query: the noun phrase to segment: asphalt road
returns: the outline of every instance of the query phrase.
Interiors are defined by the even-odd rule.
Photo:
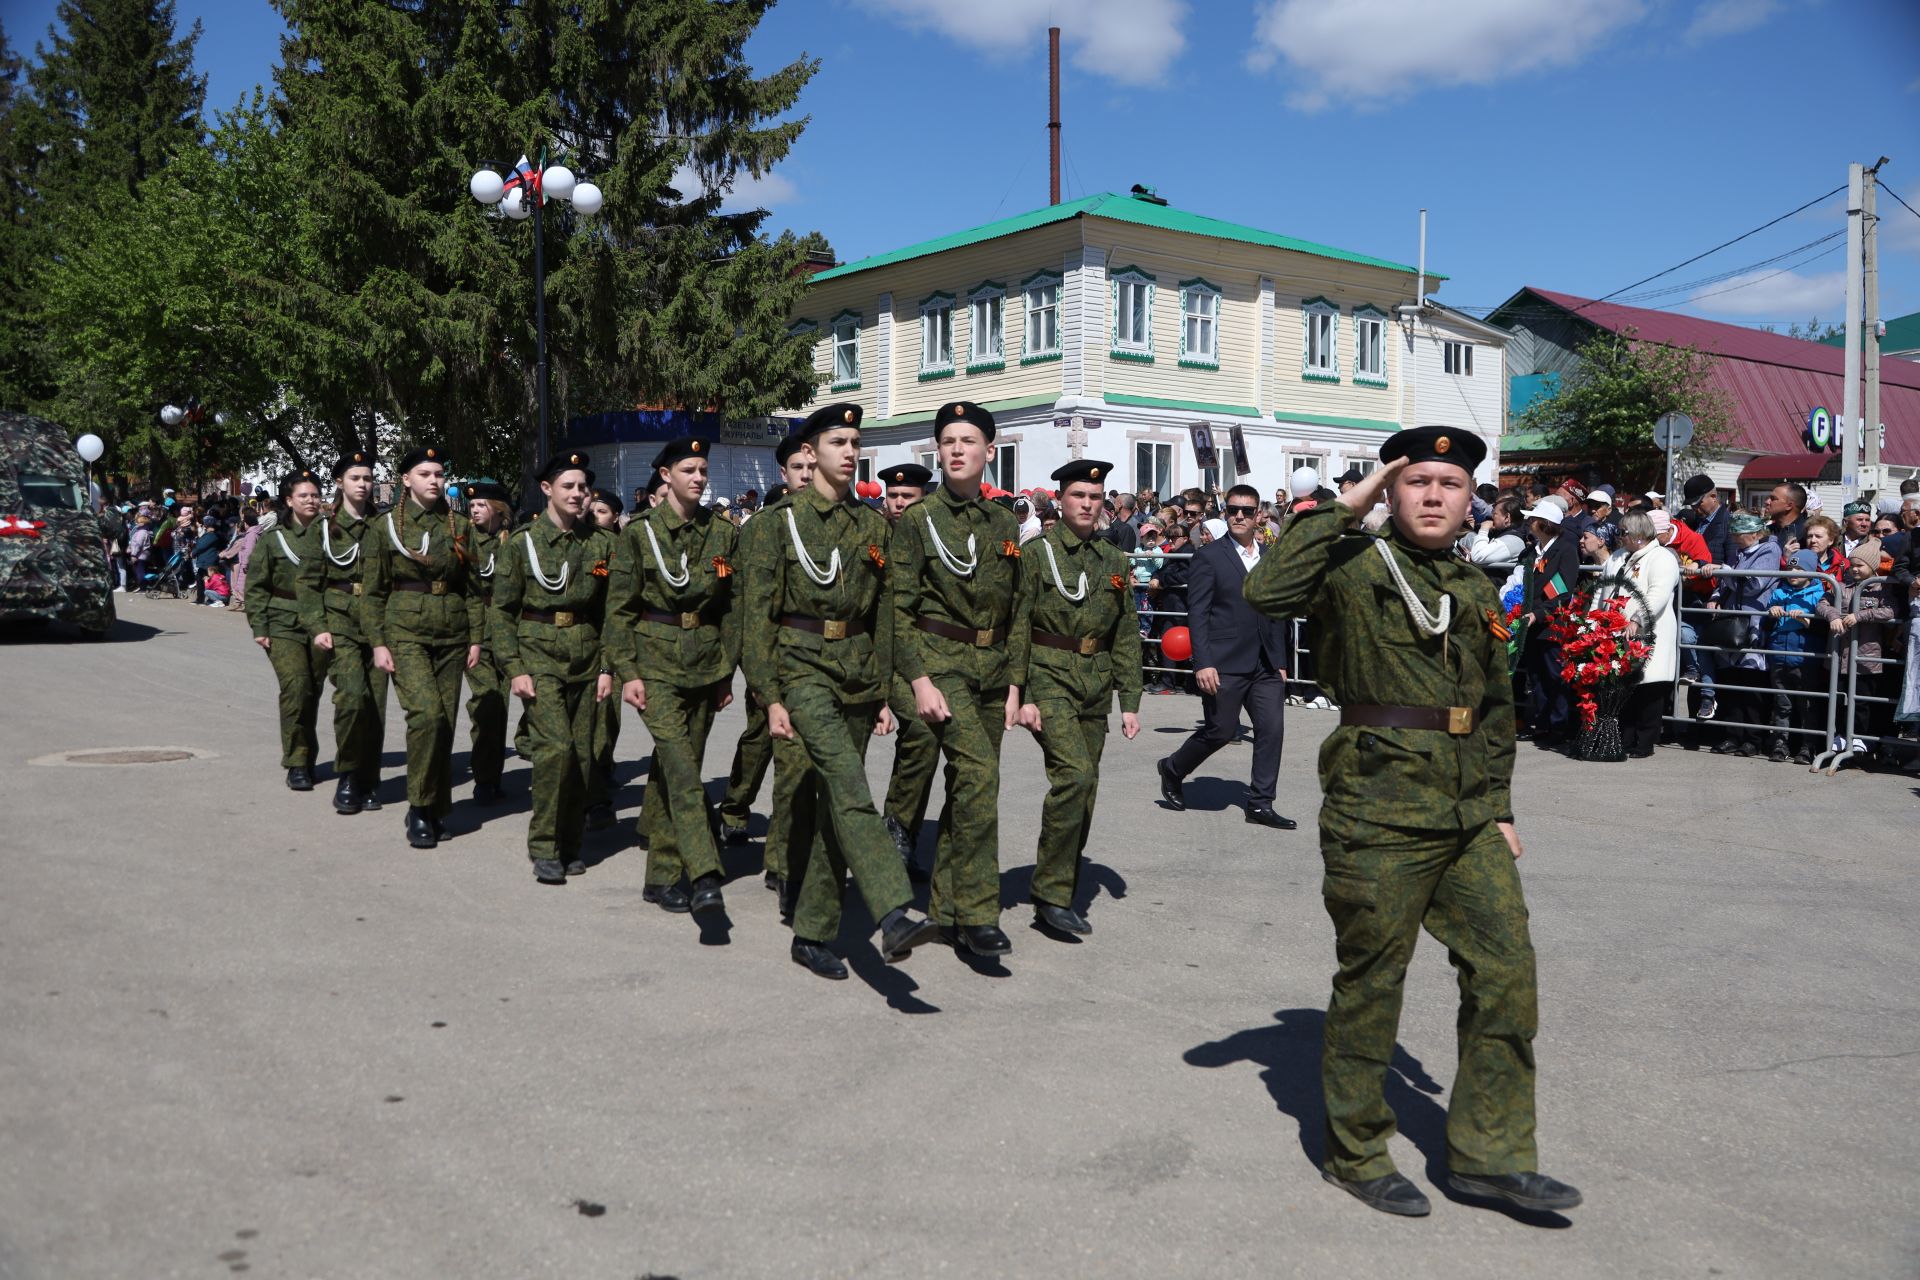
[[[1093,937],[1071,946],[1030,931],[1022,902],[1044,781],[1035,745],[1009,735],[1001,813],[1003,890],[1015,950],[1003,965],[971,964],[938,947],[889,969],[864,939],[850,941],[853,981],[822,983],[793,965],[753,847],[730,852],[729,928],[708,930],[645,905],[626,821],[588,846],[603,861],[565,889],[536,886],[524,860],[525,766],[510,763],[511,804],[480,822],[461,769],[451,842],[424,854],[403,844],[398,709],[391,710],[385,811],[349,818],[281,786],[270,670],[237,615],[124,597],[118,643],[13,635],[0,644],[6,702],[0,836],[0,1278],[266,1276],[308,1277],[1189,1276],[1909,1277],[1920,1271],[1920,1075],[1913,780],[1663,751],[1646,763],[1589,766],[1523,749],[1516,795],[1540,974],[1539,1109],[1543,1169],[1583,1188],[1588,1204],[1564,1218],[1522,1220],[1438,1193],[1457,994],[1444,953],[1427,938],[1411,972],[1392,1099],[1403,1123],[1395,1158],[1437,1201],[1428,1220],[1389,1220],[1323,1184],[1317,1169],[1319,1027],[1333,961],[1320,899],[1312,751],[1332,717],[1293,708],[1278,808],[1303,820],[1295,835],[1251,830],[1238,811],[1247,747],[1223,751],[1184,816],[1157,807],[1151,766],[1192,724],[1194,701],[1152,698],[1140,741],[1111,740],[1091,869]],[[163,764],[29,766],[50,753],[93,748],[171,748],[200,754]],[[633,812],[645,731],[630,717],[622,743],[623,811]],[[706,772],[723,776],[741,719],[723,714]]]

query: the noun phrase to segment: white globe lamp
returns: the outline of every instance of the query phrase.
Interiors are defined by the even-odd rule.
[[[470,180],[470,192],[475,200],[486,205],[491,205],[500,201],[504,192],[504,181],[500,174],[484,169],[475,173]]]
[[[502,210],[510,219],[523,220],[531,216],[532,212],[531,204],[526,200],[524,191],[517,187],[505,195],[499,204]]]
[[[590,215],[597,213],[603,205],[603,196],[599,187],[591,182],[580,182],[572,187],[572,204],[581,214]]]
[[[562,165],[555,165],[545,169],[541,180],[542,190],[554,199],[569,200],[574,193],[576,186],[576,177],[570,169]]]
[[[185,410],[176,405],[166,404],[160,411],[161,422],[169,426],[177,426],[185,419]]]

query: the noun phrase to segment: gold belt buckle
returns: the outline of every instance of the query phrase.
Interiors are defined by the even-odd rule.
[[[1081,656],[1092,656],[1098,653],[1099,641],[1098,637],[1081,637],[1078,643],[1078,651]]]
[[[553,612],[553,625],[564,628],[575,625],[575,612],[562,610]]]
[[[356,597],[362,596],[363,592],[362,584],[358,582],[350,584],[351,590],[351,594]]]
[[[701,618],[699,612],[682,612],[679,616],[679,624],[682,629],[697,629],[701,623]]]
[[[822,620],[822,633],[823,639],[836,641],[845,639],[847,635],[847,623],[843,620]]]
[[[989,629],[976,630],[974,642],[977,647],[990,647],[994,642],[994,631]]]
[[[444,596],[447,592],[447,583],[443,580],[435,580],[430,583],[429,588],[430,594],[437,596]]]
[[[1471,733],[1473,713],[1471,708],[1461,707],[1449,707],[1448,712],[1448,731],[1451,735],[1463,736]]]

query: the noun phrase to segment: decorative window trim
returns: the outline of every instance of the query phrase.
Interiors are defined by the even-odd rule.
[[[819,323],[811,319],[801,318],[790,324],[787,331],[790,336],[795,336],[807,332],[819,332]]]
[[[924,382],[955,377],[957,371],[953,366],[949,365],[944,367],[920,372],[917,376],[917,381]]]
[[[1339,307],[1325,297],[1318,296],[1302,300],[1301,307],[1303,324],[1302,381],[1337,383],[1341,381],[1338,346],[1339,318]],[[1332,317],[1328,327],[1329,363],[1323,366],[1311,363],[1313,318],[1322,315]]]
[[[1223,312],[1224,290],[1203,278],[1197,277],[1180,282],[1180,350],[1178,364],[1182,367],[1212,369],[1219,369],[1220,330]],[[1214,350],[1211,355],[1190,353],[1187,345],[1188,311],[1189,300],[1196,293],[1205,293],[1213,296],[1214,304],[1211,318]]]
[[[1129,266],[1112,273],[1110,289],[1110,354],[1114,360],[1150,364],[1154,362],[1153,321],[1153,305],[1157,288],[1156,277],[1136,266]],[[1121,286],[1124,282],[1146,287],[1146,298],[1144,312],[1146,330],[1145,343],[1122,343],[1119,333]]]
[[[1353,309],[1353,330],[1355,354],[1353,380],[1356,385],[1383,388],[1389,385],[1387,370],[1387,340],[1386,336],[1388,313],[1370,304],[1361,304]],[[1362,335],[1362,323],[1377,323],[1380,328],[1378,345],[1381,365],[1378,373],[1364,372],[1361,367]]]
[[[830,391],[860,390],[863,354],[862,346],[863,316],[858,312],[848,309],[836,314],[829,323],[829,361]],[[832,378],[837,368],[838,331],[842,324],[850,320],[853,324],[853,377],[846,379]]]
[[[1006,331],[1006,286],[1000,282],[984,281],[970,290],[967,296],[969,311],[969,350],[966,368],[969,373],[1005,369]],[[1000,300],[1000,351],[983,354],[979,349],[979,327],[976,322],[979,303]]]
[[[952,349],[954,336],[952,330],[955,295],[943,292],[935,292],[919,302],[920,338],[919,381],[925,381],[952,376],[955,372]],[[932,313],[943,310],[947,313],[949,357],[944,363],[929,364],[926,359],[928,318]]]
[[[1064,332],[1062,309],[1064,301],[1064,277],[1058,272],[1043,270],[1020,282],[1022,351],[1020,363],[1025,365],[1063,359],[1064,349],[1060,340]],[[1056,344],[1050,348],[1028,348],[1027,343],[1030,317],[1034,309],[1029,301],[1034,288],[1049,286],[1055,289],[1054,311]]]
[[[1019,361],[1019,365],[1026,366],[1061,361],[1065,358],[1062,350],[1055,349],[1050,351],[1032,355],[1023,355]]]

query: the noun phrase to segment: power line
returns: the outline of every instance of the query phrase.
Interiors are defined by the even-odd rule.
[[[1723,282],[1753,271],[1782,262],[1806,251],[1814,249],[1846,236],[1844,228],[1774,256],[1733,269],[1687,282],[1626,296],[1619,300],[1624,303],[1637,303],[1643,299],[1650,299],[1689,292],[1704,286]]]
[[[1886,184],[1883,180],[1877,180],[1878,188],[1890,195],[1904,208],[1909,212],[1920,218],[1920,211],[1916,211],[1913,206],[1909,204]]]

